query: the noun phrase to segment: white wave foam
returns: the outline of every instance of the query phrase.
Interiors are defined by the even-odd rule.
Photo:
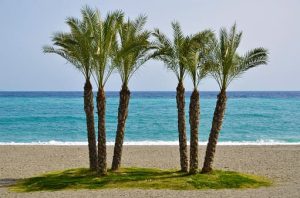
[[[218,145],[300,145],[300,142],[289,142],[274,140],[259,140],[255,141],[229,141],[219,142]],[[0,145],[56,145],[60,145],[64,146],[65,145],[87,145],[87,142],[75,142],[67,141],[67,142],[51,140],[51,141],[46,142],[42,142],[40,141],[27,143],[23,142],[0,142]],[[178,145],[178,141],[127,141],[129,142],[124,142],[124,145],[147,145]],[[199,145],[205,145],[208,143],[206,142],[199,142]],[[107,142],[107,145],[114,145],[114,142]],[[188,144],[189,146],[189,141]]]

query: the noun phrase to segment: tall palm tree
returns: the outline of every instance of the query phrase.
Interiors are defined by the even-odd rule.
[[[84,92],[84,109],[86,114],[87,134],[88,138],[89,156],[90,169],[95,170],[97,169],[97,151],[95,134],[94,123],[94,109],[93,98],[92,85],[90,81],[90,78],[92,74],[92,66],[93,64],[91,51],[92,47],[92,37],[90,37],[91,31],[88,27],[88,23],[85,19],[81,20],[71,17],[66,20],[67,25],[70,27],[70,33],[55,33],[52,40],[53,44],[56,48],[49,46],[45,46],[43,49],[45,53],[51,53],[58,54],[69,62],[73,64],[83,75],[85,79]],[[85,15],[86,10],[84,8],[82,11],[82,15]]]
[[[190,173],[193,174],[198,171],[198,139],[200,115],[200,106],[199,101],[200,95],[197,89],[201,79],[205,77],[207,73],[206,61],[205,60],[208,51],[209,53],[210,42],[213,37],[213,32],[207,30],[191,36],[186,37],[184,44],[186,49],[187,49],[187,53],[185,57],[185,65],[187,72],[191,79],[193,83],[193,91],[190,97],[189,113],[190,133]]]
[[[235,23],[229,32],[223,28],[220,31],[219,41],[215,41],[215,47],[210,56],[210,62],[209,67],[211,76],[216,80],[219,86],[220,90],[218,95],[211,128],[208,144],[207,146],[204,164],[202,169],[202,173],[208,173],[212,171],[212,166],[216,149],[219,134],[221,129],[225,111],[227,98],[226,94],[226,90],[231,82],[235,79],[239,77],[245,72],[250,69],[260,65],[267,64],[268,58],[268,51],[263,48],[256,48],[247,52],[244,56],[240,56],[236,51],[240,43],[242,32],[237,32]]]
[[[107,81],[113,70],[111,63],[112,57],[112,52],[113,46],[116,41],[116,37],[118,29],[119,28],[124,14],[120,11],[116,11],[108,14],[104,19],[101,19],[100,14],[98,10],[93,10],[87,7],[84,17],[89,23],[90,27],[92,31],[90,37],[92,37],[92,47],[91,51],[93,58],[93,77],[94,77],[98,87],[97,97],[96,98],[97,102],[98,122],[98,174],[103,175],[107,175],[107,162],[106,141],[105,120],[106,102],[106,98],[104,88]]]
[[[128,19],[128,21],[123,23],[119,31],[119,42],[115,42],[115,50],[114,63],[117,70],[121,78],[122,83],[122,87],[120,93],[119,105],[118,112],[118,122],[114,150],[112,165],[112,170],[119,170],[121,163],[122,152],[124,137],[126,120],[128,115],[128,110],[130,95],[130,91],[128,87],[129,80],[133,75],[149,58],[148,52],[151,49],[150,46],[149,38],[151,34],[149,31],[144,30],[144,26],[146,22],[147,16],[139,16],[137,19],[133,20]]]
[[[186,71],[186,69],[184,65],[184,61],[187,50],[186,50],[184,45],[185,37],[178,22],[172,22],[173,36],[173,41],[167,38],[168,37],[157,29],[155,29],[153,34],[155,38],[155,42],[156,50],[152,57],[155,59],[163,61],[168,69],[174,72],[178,80],[178,84],[176,90],[176,98],[178,114],[178,125],[179,141],[180,163],[181,167],[181,171],[188,172],[188,166],[187,143],[186,133],[185,116],[185,89],[183,83]]]

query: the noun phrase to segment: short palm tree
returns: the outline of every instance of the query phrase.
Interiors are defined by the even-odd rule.
[[[178,22],[172,22],[173,36],[173,41],[167,38],[167,36],[159,31],[159,29],[155,29],[153,34],[155,38],[155,42],[154,42],[156,49],[152,57],[157,60],[163,61],[168,69],[174,72],[178,80],[178,84],[176,90],[176,98],[178,114],[178,125],[179,141],[180,163],[181,167],[181,171],[188,172],[188,165],[187,142],[186,132],[185,117],[185,89],[183,83],[186,72],[186,69],[184,65],[184,61],[187,50],[184,45],[185,37],[182,32],[181,28]]]
[[[226,90],[231,82],[235,79],[241,76],[246,71],[259,65],[267,64],[268,56],[268,51],[263,48],[256,48],[247,52],[244,56],[240,56],[236,51],[240,43],[242,32],[237,32],[236,28],[236,24],[234,24],[229,33],[226,29],[222,28],[220,32],[219,41],[215,41],[215,46],[212,52],[209,57],[209,68],[211,76],[216,80],[219,86],[220,91],[217,97],[217,100],[213,118],[212,125],[207,146],[204,164],[202,169],[202,173],[208,173],[212,171],[212,166],[216,149],[219,134],[221,129],[225,111],[227,98],[226,94]]]
[[[151,32],[144,30],[144,26],[147,18],[144,16],[139,16],[137,19],[133,20],[128,19],[128,21],[122,24],[119,30],[119,37],[118,42],[115,43],[114,47],[115,51],[114,56],[114,63],[115,67],[119,74],[121,78],[122,83],[122,87],[120,93],[119,105],[118,112],[118,122],[114,150],[112,165],[112,170],[119,170],[121,163],[122,152],[124,137],[126,120],[128,115],[128,109],[130,96],[130,92],[128,86],[129,80],[133,75],[149,58],[148,52],[151,49],[149,39]]]
[[[207,73],[207,68],[205,59],[210,46],[211,41],[213,37],[213,32],[207,30],[191,36],[185,38],[184,44],[187,51],[185,58],[185,65],[187,72],[191,79],[193,83],[193,91],[190,97],[189,113],[190,133],[190,169],[189,171],[192,175],[198,171],[198,141],[200,114],[200,108],[199,99],[200,95],[197,89],[201,79],[205,77]]]
[[[59,55],[75,66],[83,75],[85,79],[84,92],[84,108],[86,115],[87,130],[89,153],[89,159],[90,167],[93,171],[97,169],[97,151],[95,134],[94,123],[94,109],[93,98],[92,85],[90,80],[92,73],[92,68],[93,64],[91,52],[92,46],[91,47],[93,37],[90,37],[91,32],[88,26],[87,20],[83,19],[82,21],[78,19],[70,17],[72,18],[67,18],[66,22],[70,28],[71,32],[69,33],[55,33],[52,40],[53,41],[53,45],[57,47],[57,48],[50,46],[45,46],[43,49],[45,53],[53,53]],[[86,13],[86,9],[82,9],[82,15],[84,16]]]
[[[112,52],[113,46],[116,41],[117,33],[124,15],[122,11],[117,11],[110,13],[103,19],[101,19],[100,14],[98,10],[87,9],[86,15],[83,16],[89,22],[90,28],[92,31],[90,37],[94,38],[93,39],[91,52],[93,59],[93,72],[98,88],[97,97],[98,127],[98,174],[103,175],[107,175],[107,163],[106,140],[105,119],[106,103],[106,99],[105,92],[104,88],[106,83],[112,72],[113,68],[111,64],[112,56]]]

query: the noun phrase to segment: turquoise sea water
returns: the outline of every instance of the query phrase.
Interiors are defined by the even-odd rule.
[[[86,144],[86,134],[85,115],[83,109],[83,101],[82,92],[0,92],[0,144],[26,143],[37,144]],[[220,137],[220,142],[230,144],[257,144],[300,143],[300,92],[229,92],[227,109],[223,127]],[[126,127],[125,140],[128,144],[176,144],[178,140],[177,125],[177,114],[175,92],[133,92],[130,102],[129,114]],[[216,92],[201,92],[200,97],[201,115],[199,135],[200,142],[207,141],[216,100]],[[107,92],[107,114],[106,118],[107,140],[109,144],[113,143],[117,124],[118,92]],[[188,114],[189,94],[187,92],[186,105],[186,114]],[[189,131],[188,116],[186,120],[188,137]]]

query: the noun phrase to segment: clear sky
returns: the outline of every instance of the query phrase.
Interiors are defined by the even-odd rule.
[[[249,49],[262,46],[268,48],[270,52],[270,61],[268,65],[254,69],[232,83],[228,90],[300,90],[300,0],[250,0],[246,1],[236,0],[216,1],[206,0],[150,0],[146,1],[136,0],[111,0],[101,1],[91,0],[87,1],[79,0],[0,0],[0,90],[36,91],[40,90],[47,91],[74,91],[83,89],[83,76],[58,55],[42,54],[42,45],[51,44],[51,36],[54,31],[68,31],[65,21],[66,17],[71,16],[80,17],[80,9],[85,5],[98,8],[103,15],[112,10],[121,9],[130,17],[135,17],[142,13],[148,15],[147,29],[152,29],[156,27],[172,37],[170,24],[174,19],[180,22],[185,33],[188,34],[210,28],[218,34],[220,27],[229,27],[236,21],[239,30],[243,30],[243,36],[239,51],[242,53]],[[131,90],[139,91],[166,90],[175,90],[177,82],[173,73],[165,69],[163,63],[155,61],[149,61],[131,80],[129,85]],[[116,72],[108,82],[106,90],[116,91],[120,89],[120,79]],[[219,89],[213,79],[205,79],[199,86],[200,90],[210,91]],[[185,85],[187,90],[191,90],[193,83],[186,77]]]

